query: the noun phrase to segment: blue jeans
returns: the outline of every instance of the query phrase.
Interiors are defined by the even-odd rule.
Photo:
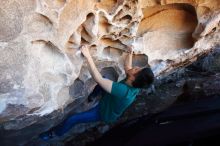
[[[79,123],[85,123],[92,122],[96,122],[101,120],[99,112],[99,104],[97,105],[93,108],[87,111],[80,113],[75,114],[69,117],[65,120],[61,124],[54,128],[54,131],[56,135],[61,136],[65,134],[67,132],[75,125]]]
[[[69,117],[63,122],[57,126],[53,128],[54,131],[57,136],[61,136],[65,134],[67,132],[74,126],[79,123],[83,123],[94,122],[101,121],[100,113],[99,112],[100,108],[99,104],[97,105],[91,109],[87,111],[80,113],[75,114]],[[100,86],[96,86],[93,92],[90,96],[95,96],[99,94],[102,90]]]

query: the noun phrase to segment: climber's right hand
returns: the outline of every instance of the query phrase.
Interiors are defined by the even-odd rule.
[[[82,45],[80,49],[84,57],[88,58],[91,57],[89,50],[87,45]]]

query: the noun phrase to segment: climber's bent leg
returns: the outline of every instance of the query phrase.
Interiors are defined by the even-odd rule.
[[[56,135],[61,136],[65,134],[67,132],[75,125],[79,123],[84,123],[100,121],[101,119],[100,120],[99,109],[99,103],[98,105],[91,109],[87,111],[80,113],[75,114],[69,117],[65,120],[61,124],[54,128],[54,131]]]
[[[67,132],[74,126],[79,123],[83,123],[92,122],[100,121],[101,120],[99,112],[99,104],[93,108],[87,111],[80,113],[75,114],[69,117],[63,122],[57,126],[48,131],[41,134],[39,136],[41,139],[46,141],[51,139],[57,136],[61,136],[63,135]]]

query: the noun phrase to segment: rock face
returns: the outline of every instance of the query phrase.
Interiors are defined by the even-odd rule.
[[[71,111],[78,112],[90,108],[92,104],[86,103],[86,99],[93,89],[96,84],[89,73],[86,64],[79,50],[80,45],[85,44],[90,45],[90,50],[97,66],[103,75],[116,81],[124,78],[123,61],[127,47],[125,46],[133,44],[135,47],[134,65],[141,66],[150,65],[158,79],[166,77],[170,72],[174,72],[177,68],[186,66],[195,61],[199,57],[206,54],[219,47],[220,37],[220,10],[220,0],[104,0],[2,0],[0,8],[0,112],[1,132],[9,133],[0,137],[5,140],[5,144],[8,144],[7,139],[15,139],[14,143],[20,143],[24,144],[27,140],[48,129],[59,122],[63,117]],[[26,134],[19,133],[20,130],[26,131]],[[31,132],[30,129],[36,129]]]

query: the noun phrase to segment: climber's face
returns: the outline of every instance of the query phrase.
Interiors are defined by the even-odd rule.
[[[138,67],[133,67],[133,68],[127,71],[128,76],[132,77],[136,77],[135,76],[139,71],[141,71],[142,68]]]

